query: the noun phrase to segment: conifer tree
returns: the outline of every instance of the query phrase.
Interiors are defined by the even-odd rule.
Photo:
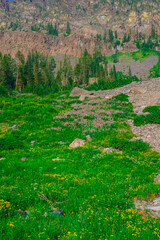
[[[156,34],[154,25],[152,23],[151,32],[151,37],[155,39],[156,38]]]
[[[118,38],[117,31],[115,31],[115,39],[117,39]]]
[[[116,69],[115,65],[113,65],[113,79],[114,81],[117,80],[117,76]]]
[[[2,56],[1,54],[2,59],[1,60],[1,74],[0,72],[1,78],[1,82],[6,86],[12,89],[16,88],[15,87],[15,84],[16,80],[14,75],[15,69],[14,62],[11,58],[11,55],[9,54],[5,54],[2,58]]]
[[[68,21],[67,24],[66,31],[67,35],[70,35],[71,31],[70,24]]]
[[[109,30],[109,41],[112,43],[114,39],[113,32],[112,30]]]

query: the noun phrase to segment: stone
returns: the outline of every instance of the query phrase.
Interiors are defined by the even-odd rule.
[[[87,135],[86,137],[87,141],[92,141],[92,137],[91,139],[90,135]]]
[[[104,148],[103,151],[109,153],[117,151],[116,150],[112,148]]]
[[[156,101],[155,105],[159,105],[160,107],[160,98]]]
[[[62,127],[51,127],[51,130],[55,130],[58,131],[62,129]]]
[[[33,144],[37,141],[31,141],[31,144]]]
[[[70,94],[71,97],[79,96],[83,95],[87,95],[88,93],[88,91],[78,87],[77,87],[73,88],[73,89]]]
[[[57,158],[53,158],[52,161],[62,161],[60,160],[64,161],[66,159],[60,159],[58,156]]]
[[[140,200],[135,200],[135,208],[138,209],[142,210],[144,213],[146,210],[150,210],[152,215],[158,217],[160,216],[160,197],[157,197],[151,202],[146,201],[142,200],[144,201]]]
[[[23,157],[21,159],[22,161],[26,161],[28,159]]]
[[[64,210],[63,209],[59,209],[58,212],[59,215],[64,215]]]
[[[105,99],[109,99],[113,97],[113,95],[107,95],[106,94]]]
[[[14,125],[10,128],[14,130],[18,128],[18,125]]]
[[[154,180],[155,183],[160,183],[160,174],[158,174],[156,178]]]
[[[100,150],[107,153],[117,152],[122,153],[122,151],[120,151],[117,149],[111,148],[113,147],[108,148],[100,147],[101,148],[97,148]]]
[[[103,151],[104,149],[104,147],[99,147],[98,149]]]
[[[79,147],[83,147],[86,143],[87,141],[80,139],[76,138],[69,146],[69,147],[74,148]]]
[[[79,99],[80,101],[84,101],[86,96],[85,95],[81,95]]]
[[[106,16],[105,15],[101,15],[99,18],[104,21],[106,18]]]
[[[139,87],[135,88],[134,88],[129,91],[130,93],[135,94],[144,94],[146,91],[146,89]]]
[[[76,87],[74,88],[73,89],[70,94],[70,97],[80,96],[83,95],[87,96],[92,95],[96,92],[94,91],[88,91],[84,89]]]
[[[66,142],[60,141],[59,143],[60,145],[64,145],[70,142]]]

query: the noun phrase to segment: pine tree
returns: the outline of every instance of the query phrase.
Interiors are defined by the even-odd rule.
[[[36,51],[34,59],[33,68],[34,82],[34,86],[37,86],[39,82],[38,76],[39,68],[38,54]]]
[[[129,74],[128,72],[129,77],[132,77],[131,67],[129,65]]]
[[[104,41],[105,43],[107,39],[107,31],[105,30],[103,39]]]
[[[82,83],[81,74],[81,63],[80,63],[76,64],[76,65],[74,69],[74,72],[75,80],[78,84],[78,85]]]
[[[29,53],[27,59],[26,63],[24,68],[25,74],[26,83],[28,87],[32,87],[32,89],[34,85],[34,81],[33,68],[33,55],[32,57],[31,53]]]
[[[155,39],[156,38],[156,34],[154,25],[152,23],[151,32],[151,37]]]
[[[114,64],[113,66],[113,80],[116,80],[117,78],[116,68]]]
[[[59,86],[63,85],[62,84],[61,71],[60,69],[59,69],[56,76],[55,83]]]
[[[1,56],[2,57],[1,62],[1,74],[0,72],[1,78],[1,82],[6,86],[12,89],[16,88],[15,87],[15,84],[16,80],[14,75],[15,69],[14,62],[11,58],[11,55],[9,54],[5,54],[3,57]]]
[[[68,35],[70,35],[71,31],[70,24],[71,23],[67,22],[66,33]]]
[[[16,86],[20,92],[25,88],[25,80],[24,69],[25,59],[23,54],[19,51],[18,51],[16,55],[17,65],[17,73],[16,82]]]
[[[117,39],[118,38],[117,31],[115,31],[115,39]]]
[[[113,32],[112,30],[109,30],[109,41],[112,43],[114,39]]]
[[[105,60],[104,67],[105,79],[108,79],[108,62],[109,61]]]

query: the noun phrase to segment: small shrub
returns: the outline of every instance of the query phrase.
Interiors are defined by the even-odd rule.
[[[21,149],[24,147],[23,138],[19,131],[15,130],[13,131],[9,134],[6,134],[8,135],[2,138],[0,138],[0,151],[6,150]]]
[[[160,106],[150,106],[146,107],[143,111],[144,113],[146,112],[150,112],[150,114],[137,116],[134,119],[134,124],[137,126],[148,124],[156,123],[160,124]]]
[[[110,140],[110,145],[115,148],[120,150],[129,151],[129,152],[132,151],[141,151],[143,152],[149,149],[149,144],[144,142],[141,140],[132,141],[125,139],[120,139],[115,137]]]
[[[128,102],[128,96],[127,95],[122,93],[123,94],[120,94],[114,97],[114,99],[120,101],[124,101]]]

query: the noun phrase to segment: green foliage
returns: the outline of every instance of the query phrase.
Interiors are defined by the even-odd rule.
[[[117,31],[115,31],[115,39],[119,38],[118,37]]]
[[[160,52],[156,52],[156,54],[158,57],[159,58],[158,63],[154,66],[152,67],[154,68],[150,69],[150,76],[153,77],[160,77]]]
[[[115,63],[119,62],[119,60],[117,54],[114,55],[113,63]]]
[[[71,23],[67,22],[66,33],[68,35],[70,35],[71,31],[70,24]]]
[[[31,31],[40,32],[40,27],[36,26],[38,25],[34,25],[32,26],[31,27]]]
[[[48,23],[46,27],[47,34],[55,36],[58,36],[58,30],[56,22],[54,28],[52,23]]]
[[[115,48],[121,44],[120,40],[115,40],[114,43],[114,48]]]
[[[0,94],[1,96],[5,95],[9,95],[7,94],[10,93],[10,89],[5,86],[3,85],[5,84],[0,84]]]
[[[107,40],[107,31],[105,30],[103,39],[105,43]]]
[[[154,25],[152,24],[151,32],[151,36],[154,40],[156,38],[156,34]]]
[[[36,52],[28,55],[29,56],[25,59],[23,55],[19,50],[16,55],[16,61],[12,59],[10,55],[5,55],[0,57],[0,64],[1,68],[0,77],[1,77],[0,82],[1,86],[3,86],[10,89],[14,90],[16,89],[24,92],[30,89],[31,92],[33,92],[34,88],[38,86],[43,86],[45,91],[46,86],[54,91],[55,88],[54,83],[55,79],[54,78],[54,72],[55,66],[56,68],[55,62],[53,57],[49,57],[43,56],[43,55]]]
[[[111,138],[109,142],[110,142],[110,145],[117,149],[127,151],[127,152],[136,151],[144,152],[148,150],[149,146],[149,144],[148,143],[144,143],[142,140],[130,141],[126,139],[120,139],[116,137],[112,138]]]
[[[16,82],[15,75],[16,70],[15,67],[15,61],[12,59],[10,54],[5,54],[3,57],[1,53],[0,54],[0,69],[1,67],[0,76],[0,84],[2,84],[6,87],[8,87],[12,89],[16,88],[15,87],[15,80]]]
[[[81,10],[81,5],[79,3],[76,7],[77,10]]]
[[[112,43],[114,39],[113,31],[109,29],[109,41]]]
[[[9,150],[18,149],[20,148],[21,150],[24,146],[23,142],[24,138],[20,135],[23,135],[17,130],[13,130],[13,132],[12,130],[10,134],[9,132],[5,137],[0,138],[0,151]]]
[[[9,28],[10,29],[12,29],[12,31],[16,31],[18,29],[19,25],[18,21],[14,22],[11,21]]]
[[[96,40],[99,41],[103,40],[102,39],[102,38],[101,34],[97,34],[96,36]]]
[[[96,11],[98,9],[99,5],[100,4],[96,3],[93,5],[93,11]]]
[[[123,94],[120,94],[114,97],[113,99],[120,101],[126,102],[130,101],[128,100],[128,96],[127,95],[122,93]]]
[[[131,83],[133,81],[139,81],[137,77],[135,76],[130,77],[125,75],[124,75],[120,72],[117,73],[117,77],[115,77],[113,71],[111,71],[112,76],[111,77],[112,80],[101,80],[103,79],[98,80],[98,83],[93,83],[95,84],[90,85],[85,89],[90,90],[105,90],[112,89],[124,86]]]
[[[149,36],[147,42],[146,42],[144,38],[143,44],[141,41],[137,41],[136,44],[137,48],[139,49],[146,50],[146,51],[150,49],[155,49],[155,46],[159,46],[158,40],[157,42],[153,41],[152,40],[153,37],[151,36]]]
[[[160,106],[147,106],[149,107],[145,107],[143,111],[143,112],[147,112],[154,113],[160,111]]]
[[[156,123],[160,124],[160,106],[148,106],[150,107],[146,107],[143,111],[144,113],[149,112],[151,113],[149,114],[136,116],[134,119],[134,124],[137,126],[148,124]]]
[[[154,179],[160,166],[159,154],[151,151],[143,141],[131,141],[133,135],[129,125],[125,123],[117,111],[121,112],[127,118],[131,118],[133,113],[133,106],[127,100],[127,96],[122,94],[107,101],[96,100],[96,106],[89,100],[78,102],[77,98],[69,98],[69,91],[42,97],[32,94],[18,94],[14,96],[0,97],[0,106],[3,116],[0,122],[0,171],[1,177],[0,182],[1,186],[0,191],[0,225],[1,239],[49,239],[114,239],[119,240],[123,239],[134,240],[139,238],[143,240],[150,239],[157,239],[157,232],[160,227],[159,218],[151,217],[149,213],[141,214],[134,208],[134,198],[146,200],[153,198],[160,192],[160,185],[154,183]],[[73,149],[68,145],[76,138],[86,139],[87,134],[91,135],[92,141],[81,147]],[[106,153],[97,148],[111,146],[124,151]],[[105,118],[104,126],[95,128],[94,123],[99,124],[100,118]],[[14,124],[18,124],[18,129],[14,130],[9,129]],[[65,215],[58,215],[58,209],[63,209]],[[79,120],[86,120],[87,124],[83,125]],[[76,103],[76,109],[72,110],[72,104]],[[66,142],[61,146],[60,141]],[[84,115],[80,115],[81,108]],[[88,104],[86,110],[84,104]]]
[[[128,37],[126,33],[125,32],[122,43],[125,43],[130,41],[130,34],[128,34]]]

